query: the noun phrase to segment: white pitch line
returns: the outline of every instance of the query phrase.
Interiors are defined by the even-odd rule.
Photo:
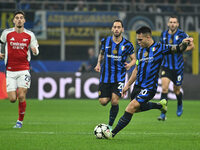
[[[190,133],[188,132],[189,133],[183,132],[185,133],[172,132],[168,133],[170,132],[163,133],[165,132],[123,132],[118,134],[127,135],[167,135],[165,136],[172,135],[178,135],[176,136],[189,135],[196,136],[200,137],[200,132],[191,133],[190,131]],[[93,134],[93,131],[89,132],[50,132],[46,131],[48,132],[42,131],[43,132],[34,131],[36,132],[32,131],[20,131],[20,128],[17,133],[19,134],[38,134],[39,136],[39,134],[43,135],[41,134],[52,135],[89,135]],[[15,133],[17,132],[13,132],[14,130],[13,131],[0,131],[0,133],[7,133],[7,132],[11,133],[11,132]]]
[[[119,134],[126,135],[193,135],[200,136],[200,132],[192,133],[180,133],[174,132],[168,133],[152,132],[147,133],[145,132],[134,132],[136,133],[132,132],[131,133],[129,132],[130,133],[124,132],[126,133],[121,133]],[[17,133],[26,134],[64,134],[69,135],[67,134],[72,135],[90,135],[93,133],[91,132],[30,132],[27,131],[23,132],[19,132]]]

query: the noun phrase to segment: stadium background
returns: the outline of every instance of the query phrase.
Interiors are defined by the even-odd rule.
[[[28,98],[35,98],[40,100],[53,98],[66,99],[70,98],[81,99],[85,98],[90,99],[98,99],[98,80],[99,74],[94,72],[78,72],[82,63],[87,63],[88,57],[87,51],[89,47],[94,47],[97,57],[100,39],[110,34],[111,25],[113,20],[118,18],[124,21],[125,28],[125,32],[124,36],[132,42],[136,48],[135,36],[134,32],[140,25],[147,25],[152,28],[155,40],[159,41],[159,36],[161,31],[167,28],[166,23],[169,15],[177,15],[180,22],[180,28],[185,31],[194,38],[195,46],[195,51],[184,54],[185,62],[185,72],[183,85],[184,99],[199,99],[200,95],[199,90],[200,85],[199,78],[199,47],[200,17],[199,13],[200,7],[200,2],[197,0],[175,0],[177,1],[169,0],[162,1],[156,0],[124,0],[120,1],[116,0],[105,1],[101,0],[96,1],[88,0],[83,1],[61,0],[56,1],[50,0],[38,1],[28,0],[8,1],[0,0],[0,20],[1,32],[6,28],[13,27],[12,19],[14,11],[19,8],[26,12],[26,22],[25,27],[33,31],[38,39],[40,47],[40,55],[36,57],[32,57],[31,65],[32,81],[31,89],[28,93]],[[5,67],[2,60],[0,62],[0,99],[6,99],[5,80]],[[172,92],[172,86],[171,84],[169,95],[170,99],[175,99],[175,96]],[[161,88],[159,87],[155,99],[159,99]],[[75,88],[75,93],[69,94],[69,88]],[[130,73],[129,71],[127,78]]]

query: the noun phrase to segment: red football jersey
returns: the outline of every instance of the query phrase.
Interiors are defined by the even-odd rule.
[[[30,65],[29,62],[31,58],[30,47],[38,47],[38,43],[34,33],[26,29],[21,33],[17,33],[14,28],[12,28],[4,30],[1,36],[1,41],[4,43],[6,43],[5,50],[5,59],[6,69],[10,71],[17,71],[28,70],[30,69]]]

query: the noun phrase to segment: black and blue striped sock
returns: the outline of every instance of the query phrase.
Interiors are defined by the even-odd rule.
[[[133,115],[133,114],[130,113],[125,111],[124,115],[120,118],[117,125],[113,130],[112,132],[114,137],[120,130],[121,130],[126,126],[127,126],[131,119]]]
[[[178,101],[178,105],[182,105],[182,94],[181,91],[179,95],[176,95]]]
[[[141,104],[140,109],[142,111],[146,111],[152,109],[161,109],[162,107],[162,105],[160,103],[148,102],[147,103]]]
[[[109,125],[112,126],[118,113],[119,109],[119,105],[118,104],[116,105],[112,105],[110,111],[109,121]]]

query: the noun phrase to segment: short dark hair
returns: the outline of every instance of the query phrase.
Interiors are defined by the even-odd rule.
[[[16,12],[15,10],[14,17],[18,14],[22,14],[24,17],[25,19],[25,13],[21,10],[17,10]]]
[[[151,35],[151,29],[150,28],[146,26],[144,26],[140,27],[140,28],[136,30],[136,34],[142,34],[140,33],[144,34],[148,34]]]
[[[122,20],[118,19],[116,19],[115,21],[114,19],[112,26],[113,26],[115,22],[120,22],[123,28],[123,24]]]
[[[170,18],[176,18],[177,20],[177,22],[179,22],[178,18],[179,17],[175,15],[171,15],[168,19],[168,22]]]

